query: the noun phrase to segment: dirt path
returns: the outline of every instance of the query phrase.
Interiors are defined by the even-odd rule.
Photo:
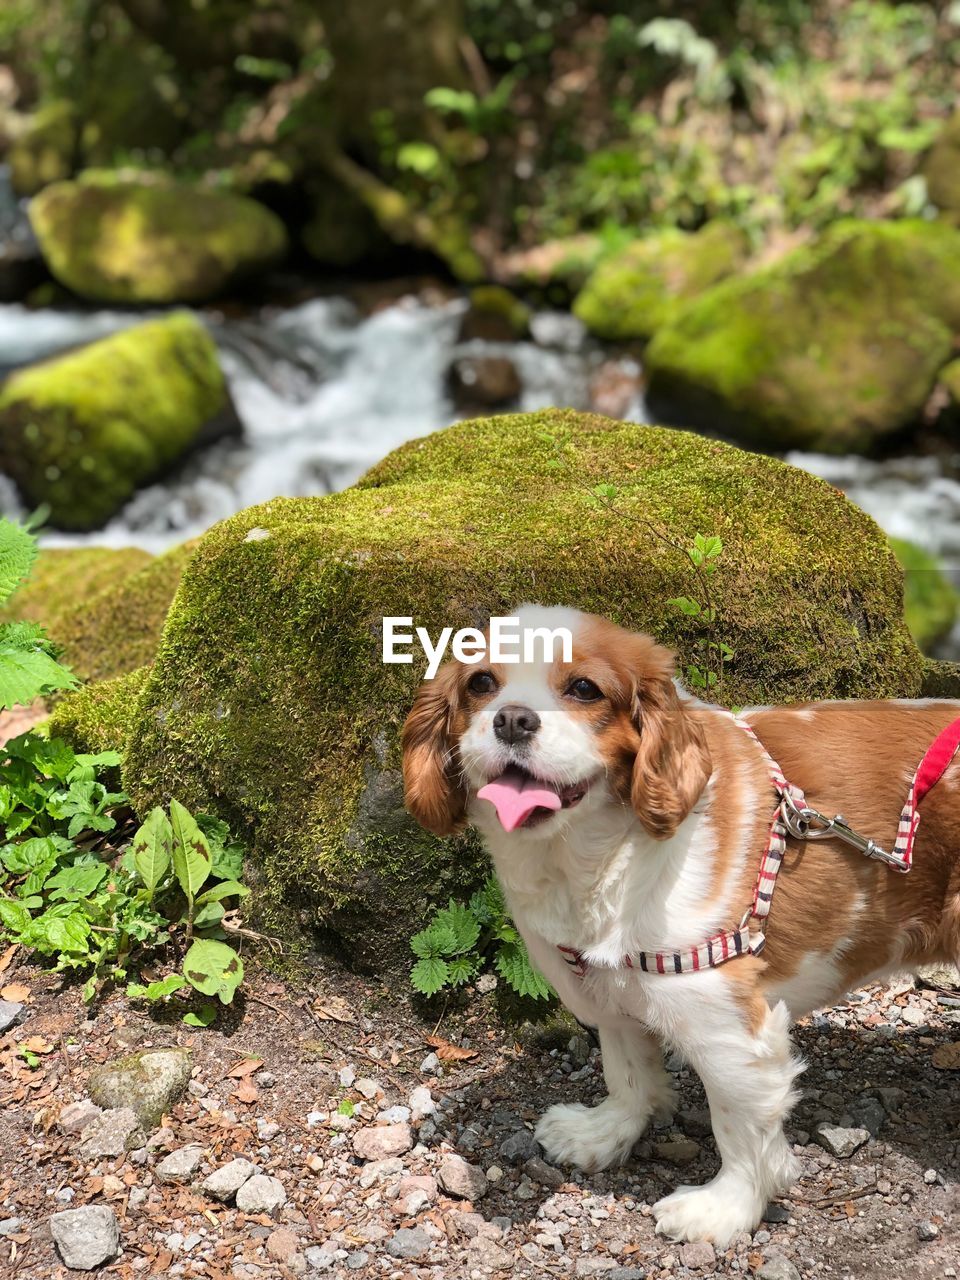
[[[76,989],[27,967],[0,981],[26,1002],[25,1017],[0,1040],[0,1274],[18,1280],[48,1280],[69,1275],[56,1254],[47,1222],[57,1210],[103,1204],[117,1213],[122,1253],[101,1272],[127,1280],[150,1276],[250,1280],[298,1276],[412,1277],[605,1276],[607,1280],[759,1273],[764,1280],[843,1275],[880,1280],[955,1276],[960,1270],[960,1071],[939,1067],[960,1035],[960,995],[900,986],[872,990],[799,1026],[796,1039],[810,1065],[790,1131],[804,1174],[793,1194],[769,1209],[769,1222],[718,1257],[708,1245],[680,1246],[655,1236],[649,1205],[679,1181],[697,1183],[714,1175],[717,1159],[699,1082],[675,1061],[682,1107],[674,1124],[650,1131],[626,1168],[591,1177],[545,1165],[529,1132],[543,1107],[559,1100],[594,1101],[602,1091],[598,1056],[569,1026],[513,1038],[496,1019],[493,994],[476,996],[466,1012],[446,1014],[439,1034],[474,1052],[459,1063],[441,1066],[426,1039],[434,1027],[394,992],[326,969],[305,993],[260,975],[221,1030],[191,1031],[178,1020],[155,1022],[115,995],[87,1020]],[[112,1159],[81,1159],[78,1135],[61,1133],[58,1114],[83,1094],[90,1066],[152,1044],[192,1046],[195,1072],[187,1095],[143,1148]],[[287,1202],[273,1212],[240,1212],[197,1188],[203,1176],[239,1155],[282,1182]],[[810,1136],[821,1122],[871,1133],[847,1159],[830,1154]],[[163,1184],[156,1168],[165,1156],[196,1144],[198,1168],[187,1184]],[[32,1045],[33,1068],[18,1051]]]

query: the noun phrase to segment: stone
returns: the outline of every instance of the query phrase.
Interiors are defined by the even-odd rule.
[[[693,234],[673,228],[652,232],[600,261],[573,303],[574,314],[598,337],[613,340],[647,339],[681,313],[685,304],[738,270],[747,255],[748,245],[744,233],[732,224],[714,220]]]
[[[341,1069],[338,1076],[340,1085],[345,1089],[349,1089],[354,1083],[356,1079],[356,1072],[353,1067],[348,1065]]]
[[[439,1059],[436,1053],[431,1052],[425,1056],[420,1065],[420,1071],[424,1074],[433,1076],[436,1073],[440,1065]]]
[[[48,505],[52,525],[65,530],[88,531],[102,527],[136,492],[182,459],[189,452],[240,428],[231,404],[213,340],[201,321],[188,312],[176,312],[130,327],[114,335],[12,373],[0,389],[0,470],[10,476],[27,506]],[[137,396],[126,394],[129,385],[137,385]]]
[[[791,1261],[783,1255],[777,1254],[766,1259],[756,1273],[758,1280],[801,1280],[800,1273]]]
[[[158,1180],[162,1183],[184,1183],[189,1182],[198,1169],[202,1158],[202,1148],[198,1146],[188,1146],[172,1152],[162,1159],[156,1166],[155,1173]]]
[[[437,1106],[433,1099],[430,1089],[425,1086],[418,1086],[411,1091],[408,1100],[412,1119],[415,1124],[428,1117],[437,1114]]]
[[[477,409],[487,407],[497,407],[516,402],[522,393],[522,382],[514,362],[506,356],[482,355],[466,355],[456,358],[451,366],[449,379],[451,394],[456,406],[461,409]]]
[[[22,1003],[0,999],[0,1035],[15,1025],[25,1007]]]
[[[397,1179],[402,1173],[404,1168],[402,1160],[398,1157],[391,1157],[386,1159],[369,1161],[360,1171],[359,1184],[361,1188],[366,1189],[378,1183]]]
[[[412,1149],[414,1142],[410,1124],[400,1124],[371,1126],[358,1130],[353,1139],[353,1147],[355,1154],[364,1160],[380,1161],[393,1156],[401,1155]]]
[[[437,1175],[438,1184],[450,1194],[463,1199],[475,1201],[483,1197],[489,1188],[485,1173],[479,1166],[471,1164],[461,1157],[453,1154],[444,1157],[440,1164]]]
[[[836,222],[814,242],[761,269],[720,283],[686,305],[673,321],[657,331],[644,356],[651,412],[693,427],[707,426],[746,444],[839,453],[869,451],[920,419],[941,367],[950,359],[953,333],[960,329],[960,231],[939,222],[909,219],[887,222],[849,220]]]
[[[87,182],[59,182],[47,187],[30,205],[29,216],[42,253],[53,275],[79,296],[95,302],[119,304],[198,303],[213,297],[237,279],[260,271],[281,260],[287,249],[287,236],[279,218],[257,202],[240,195],[173,182],[112,181],[109,185]]]
[[[290,1228],[280,1227],[275,1230],[267,1237],[266,1248],[270,1256],[283,1263],[287,1263],[293,1254],[298,1253],[299,1243],[297,1235]]]
[[[215,1199],[226,1202],[232,1199],[247,1180],[254,1176],[256,1169],[252,1162],[241,1157],[234,1159],[212,1172],[201,1184],[201,1190]]]
[[[500,1158],[512,1164],[520,1164],[529,1159],[539,1157],[542,1153],[540,1145],[530,1131],[524,1128],[518,1130],[505,1139],[499,1146],[498,1151]]]
[[[505,1272],[512,1272],[514,1268],[514,1256],[493,1239],[483,1234],[479,1234],[468,1245],[469,1265],[481,1267],[488,1271]]]
[[[383,1093],[382,1087],[373,1079],[362,1077],[356,1080],[353,1087],[366,1099],[371,1100]]]
[[[113,1109],[106,1109],[82,1130],[77,1151],[80,1157],[86,1160],[115,1157],[142,1146],[146,1138],[139,1117],[129,1106]]]
[[[389,1255],[398,1259],[415,1260],[423,1257],[433,1248],[433,1241],[423,1228],[400,1228],[386,1244],[386,1250]]]
[[[701,1149],[699,1143],[691,1139],[674,1139],[666,1141],[659,1142],[654,1145],[654,1152],[657,1157],[668,1162],[681,1165],[690,1163],[696,1159]]]
[[[784,1224],[789,1221],[790,1213],[786,1207],[775,1202],[770,1202],[765,1209],[762,1218],[763,1221],[770,1224]]]
[[[57,1122],[59,1128],[64,1134],[80,1133],[102,1114],[102,1109],[86,1098],[69,1104],[61,1109]]]
[[[10,1217],[0,1220],[0,1237],[5,1237],[18,1234],[23,1224],[22,1219],[14,1217]]]
[[[242,1184],[236,1194],[236,1204],[238,1209],[246,1213],[253,1214],[261,1213],[270,1214],[274,1213],[286,1203],[287,1197],[283,1184],[279,1179],[273,1176],[255,1174]]]
[[[537,1155],[525,1161],[523,1165],[523,1172],[530,1178],[544,1186],[557,1188],[566,1181],[566,1177],[562,1171],[550,1165]],[[493,1172],[492,1168],[488,1173],[488,1177]]]
[[[870,1139],[869,1129],[856,1127],[848,1128],[821,1123],[816,1128],[814,1138],[824,1149],[837,1158],[845,1159],[851,1156]]]
[[[866,1096],[854,1100],[850,1105],[849,1110],[856,1126],[867,1129],[872,1137],[877,1137],[886,1121],[887,1114],[880,1100],[874,1097]]]
[[[144,1128],[152,1129],[158,1125],[160,1120],[185,1093],[192,1072],[192,1050],[175,1047],[142,1050],[117,1061],[94,1069],[89,1075],[87,1085],[91,1099],[103,1108],[130,1107],[135,1111]]]
[[[940,1230],[938,1226],[931,1221],[926,1220],[918,1222],[916,1229],[917,1237],[921,1242],[930,1242],[937,1239],[940,1234]]]
[[[707,1242],[698,1241],[684,1244],[680,1249],[680,1259],[683,1266],[696,1271],[707,1270],[712,1271],[716,1264],[716,1255],[713,1245]]]
[[[114,1211],[106,1205],[89,1205],[76,1209],[65,1210],[50,1217],[50,1230],[61,1259],[67,1267],[78,1270],[93,1270],[116,1258],[120,1250],[119,1226]]]

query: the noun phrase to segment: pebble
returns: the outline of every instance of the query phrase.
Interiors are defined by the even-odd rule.
[[[529,1177],[543,1186],[558,1188],[566,1181],[566,1177],[561,1171],[550,1165],[537,1155],[526,1161],[523,1166],[523,1172]],[[488,1173],[488,1179],[492,1172],[492,1168]]]
[[[255,1166],[246,1158],[236,1158],[213,1172],[202,1182],[201,1189],[215,1199],[226,1202],[233,1198],[246,1181],[255,1174]]]
[[[776,1254],[765,1260],[757,1272],[757,1280],[801,1280],[799,1271],[789,1259],[782,1255]]]
[[[378,1124],[393,1124],[406,1123],[411,1120],[411,1108],[400,1105],[394,1105],[379,1112],[376,1118]]]
[[[252,1214],[261,1213],[271,1214],[284,1205],[287,1199],[286,1192],[282,1183],[277,1177],[256,1174],[243,1183],[236,1195],[236,1207],[243,1212]]]
[[[255,1081],[258,1086],[265,1089],[270,1089],[274,1087],[276,1083],[276,1076],[271,1072],[265,1070],[257,1073],[255,1077]]]
[[[91,1160],[107,1157],[117,1157],[127,1151],[143,1145],[144,1137],[137,1114],[129,1107],[105,1110],[82,1130],[77,1153],[84,1159]]]
[[[940,1233],[939,1228],[932,1222],[928,1220],[924,1220],[917,1223],[916,1231],[918,1239],[922,1242],[929,1242],[937,1239]]]
[[[403,1161],[397,1157],[392,1157],[386,1159],[370,1161],[361,1170],[359,1184],[362,1189],[367,1189],[378,1183],[388,1181],[403,1174]]]
[[[257,1129],[258,1137],[262,1140],[268,1142],[277,1136],[281,1131],[281,1126],[276,1122],[267,1120],[261,1117],[257,1119]]]
[[[923,1179],[925,1184],[929,1185],[933,1185],[937,1183],[939,1175],[936,1169],[930,1168],[924,1172]]]
[[[88,1205],[81,1208],[66,1210],[53,1215],[49,1223],[52,1237],[62,1260],[69,1269],[92,1270],[117,1257],[119,1250],[119,1226],[113,1209],[103,1205]]]
[[[280,1227],[275,1230],[267,1237],[266,1244],[267,1252],[274,1258],[283,1263],[287,1263],[291,1256],[298,1251],[299,1242],[297,1236],[290,1228]]]
[[[430,1089],[425,1086],[419,1086],[410,1093],[408,1100],[410,1115],[414,1123],[418,1123],[422,1120],[437,1113],[437,1106],[432,1096]]]
[[[381,1086],[375,1081],[369,1078],[361,1078],[356,1080],[353,1087],[366,1099],[371,1100],[379,1094],[383,1093]]]
[[[440,1066],[439,1058],[436,1053],[432,1052],[425,1056],[420,1065],[420,1070],[423,1074],[432,1075],[436,1074]]]
[[[676,1164],[688,1164],[695,1160],[701,1151],[700,1144],[691,1139],[675,1139],[654,1144],[655,1155],[660,1159]]]
[[[700,1241],[684,1244],[680,1250],[680,1258],[683,1265],[692,1270],[713,1270],[716,1264],[716,1254],[712,1244]]]
[[[487,1176],[479,1166],[471,1164],[458,1155],[451,1154],[444,1157],[439,1167],[437,1178],[439,1185],[450,1194],[460,1198],[472,1201],[480,1199],[488,1190]]]
[[[501,1142],[498,1153],[501,1158],[513,1164],[519,1164],[526,1160],[541,1155],[541,1148],[531,1132],[525,1129],[521,1129]]]
[[[815,1136],[817,1142],[833,1156],[843,1159],[848,1158],[867,1142],[871,1135],[867,1128],[844,1128],[822,1123],[816,1127]]]
[[[348,1065],[341,1069],[338,1076],[340,1085],[347,1090],[352,1087],[356,1079],[356,1072],[353,1067]]]
[[[414,1144],[412,1131],[409,1124],[403,1123],[393,1125],[371,1126],[362,1129],[355,1134],[353,1141],[353,1147],[355,1154],[364,1160],[380,1160],[399,1155],[411,1150]]]
[[[18,1234],[22,1225],[22,1219],[13,1217],[0,1220],[0,1237]]]
[[[400,1228],[387,1243],[386,1252],[397,1259],[413,1260],[421,1258],[431,1250],[433,1242],[423,1228]]]
[[[80,1133],[90,1124],[102,1114],[101,1109],[89,1099],[81,1099],[62,1108],[57,1122],[60,1130],[65,1134]]]
[[[2,1034],[12,1027],[18,1020],[25,1006],[19,1002],[0,999],[0,1034]]]
[[[198,1146],[187,1146],[169,1154],[157,1164],[155,1172],[159,1182],[172,1184],[188,1182],[196,1172],[199,1167],[202,1156],[202,1149]]]

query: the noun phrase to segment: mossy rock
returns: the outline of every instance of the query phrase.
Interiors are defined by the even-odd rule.
[[[891,544],[904,573],[904,609],[907,626],[921,651],[927,654],[950,634],[960,610],[960,594],[945,574],[943,566],[936,556],[916,544],[903,539],[891,538]]]
[[[512,342],[528,336],[531,317],[530,308],[512,292],[501,285],[489,284],[477,286],[469,291],[469,307],[462,320],[459,333],[459,341],[482,340],[492,342]]]
[[[77,122],[75,108],[67,101],[55,101],[42,107],[32,115],[19,119],[7,157],[13,189],[18,196],[32,196],[48,185],[68,178],[73,171],[77,144]]]
[[[924,161],[921,171],[926,179],[928,198],[951,221],[960,223],[960,111],[957,111],[945,124]]]
[[[960,331],[960,232],[943,224],[909,220],[889,223],[843,222],[830,229],[815,245],[795,251],[775,265],[744,278],[723,282],[688,304],[670,325],[658,331],[646,351],[649,402],[656,412],[675,420],[728,434],[740,441],[774,449],[799,447],[833,452],[868,451],[888,436],[917,421],[941,367],[950,359],[954,332]]]
[[[30,219],[51,274],[81,297],[100,302],[126,304],[200,302],[215,296],[242,277],[264,270],[280,261],[288,249],[285,229],[275,214],[248,197],[171,182],[113,182],[60,182],[46,188],[30,205]]]
[[[42,623],[61,649],[64,662],[84,681],[104,681],[150,663],[154,658],[165,618],[194,544],[187,542],[156,558],[139,549],[90,547],[42,550],[28,582],[0,612],[0,621],[21,618]]]
[[[78,752],[95,753],[108,750],[123,751],[133,725],[136,705],[151,670],[145,666],[114,678],[82,686],[57,703],[48,720],[50,735],[67,739]]]
[[[87,1079],[87,1091],[92,1101],[104,1109],[132,1108],[147,1133],[157,1127],[163,1115],[169,1112],[185,1093],[191,1076],[193,1057],[192,1049],[185,1047],[164,1047],[141,1050],[116,1061],[94,1067]]]
[[[431,900],[462,892],[484,872],[484,855],[471,834],[441,843],[418,828],[402,807],[398,734],[424,667],[381,664],[381,619],[386,614],[412,616],[435,636],[441,626],[476,625],[526,599],[580,606],[653,633],[689,658],[695,657],[699,632],[667,600],[694,589],[685,547],[697,531],[721,535],[726,548],[714,586],[722,636],[737,652],[720,695],[730,703],[826,697],[916,695],[923,661],[902,621],[902,576],[886,540],[871,520],[831,487],[799,469],[688,434],[560,410],[460,424],[396,451],[354,488],[327,498],[273,501],[225,520],[203,536],[185,570],[153,668],[130,715],[124,780],[141,812],[173,795],[192,808],[219,813],[248,838],[262,883],[257,898],[267,931],[310,926],[358,965],[381,970],[407,961],[407,940]],[[614,512],[596,506],[590,489],[603,481],[619,486]],[[88,695],[83,721],[89,743],[92,719]],[[110,716],[121,699],[104,694]],[[57,714],[72,715],[72,697]]]
[[[745,234],[733,225],[718,220],[693,233],[670,228],[645,236],[604,260],[596,268],[575,300],[573,311],[594,335],[607,340],[648,339],[659,329],[674,319],[685,303],[734,273],[747,257],[748,244]]]
[[[212,338],[194,315],[182,312],[144,323],[70,353],[11,374],[0,390],[0,470],[12,476],[28,506],[49,505],[51,524],[63,529],[89,530],[101,527],[140,487],[163,474],[191,450],[238,428]]]

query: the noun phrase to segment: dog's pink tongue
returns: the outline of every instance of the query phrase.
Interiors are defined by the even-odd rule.
[[[558,811],[562,806],[561,797],[545,784],[532,778],[518,769],[512,767],[477,791],[478,798],[490,801],[494,805],[499,820],[505,831],[511,832],[521,825],[537,807]]]

